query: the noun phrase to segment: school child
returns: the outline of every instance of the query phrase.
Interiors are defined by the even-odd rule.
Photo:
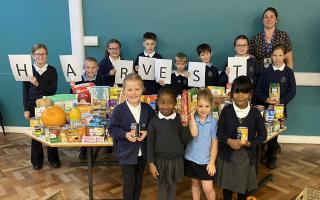
[[[249,40],[246,35],[240,35],[235,38],[234,43],[234,49],[236,53],[235,57],[245,57],[247,60],[247,75],[251,80],[253,85],[253,89],[255,89],[256,84],[260,74],[262,70],[255,58],[248,53],[250,45]],[[220,84],[220,85],[225,87],[228,82],[228,80],[230,72],[230,68],[226,65],[225,69],[221,72],[219,80]]]
[[[188,126],[184,127],[181,123],[180,115],[174,111],[174,107],[176,104],[176,94],[174,90],[171,86],[165,86],[159,89],[157,103],[160,112],[150,122],[148,127],[147,150],[148,148],[147,157],[150,171],[153,177],[157,180],[158,190],[158,199],[164,200],[166,199],[171,200],[175,199],[176,193],[176,184],[181,181],[184,175],[184,168],[183,159],[185,146],[191,139],[191,135]]]
[[[176,64],[177,71],[171,74],[171,85],[175,90],[176,94],[181,95],[183,91],[183,90],[187,90],[189,89],[188,84],[188,77],[189,75],[186,69],[188,61],[186,55],[182,53],[177,53],[175,57],[175,66]]]
[[[115,78],[116,70],[114,67],[116,61],[121,59],[120,54],[121,56],[121,44],[119,40],[115,39],[109,39],[106,45],[105,59],[104,57],[99,63],[99,66],[98,75],[102,76],[104,80],[103,86],[104,85],[113,87],[115,83]]]
[[[206,63],[205,78],[205,86],[218,86],[219,84],[219,74],[218,70],[212,63],[212,52],[211,48],[208,44],[204,43],[202,44],[200,44],[197,48],[197,53],[199,58],[202,62]]]
[[[123,195],[125,200],[139,200],[142,186],[142,178],[146,163],[146,142],[147,128],[150,121],[154,115],[153,109],[147,104],[139,101],[143,92],[143,81],[138,74],[130,74],[124,79],[123,86],[123,91],[126,98],[126,101],[116,106],[113,112],[109,128],[109,132],[113,139],[113,144],[122,170],[123,180]],[[140,133],[136,128],[137,125],[134,123],[139,123]]]
[[[213,177],[216,172],[215,164],[217,153],[217,147],[216,130],[217,122],[211,115],[212,108],[213,102],[213,97],[209,89],[205,88],[198,92],[197,97],[197,105],[196,112],[191,114],[191,119],[189,125],[191,133],[193,137],[192,141],[187,145],[185,157],[185,172],[186,176],[191,178],[192,184],[192,195],[194,200],[199,200],[201,195],[201,184],[204,191],[205,195],[208,200],[214,200],[216,195],[213,186]]]
[[[272,48],[272,64],[268,68],[263,71],[261,75],[257,84],[256,91],[256,96],[259,103],[263,105],[267,108],[270,105],[280,104],[284,104],[285,108],[285,117],[286,115],[286,105],[293,99],[296,94],[296,86],[295,77],[292,69],[286,66],[285,62],[286,54],[286,48],[282,45],[278,45]],[[276,166],[277,156],[276,152],[278,147],[277,136],[268,142],[268,148],[266,154],[267,158],[267,162],[266,164],[268,168],[274,169]],[[280,101],[269,98],[269,89],[271,83],[278,83],[280,86]]]
[[[24,117],[28,120],[35,116],[36,100],[46,96],[55,95],[57,88],[57,74],[56,69],[52,66],[47,64],[47,60],[48,52],[46,45],[42,44],[35,44],[32,48],[32,57],[34,61],[32,68],[33,72],[33,76],[30,82],[28,81],[23,82],[23,95]],[[44,158],[44,156],[41,142],[32,139],[31,148],[31,161],[34,170],[38,170],[42,169]],[[47,149],[48,160],[51,166],[55,168],[60,168],[60,162],[58,152],[58,148],[48,146]]]
[[[94,83],[94,84],[99,86],[104,84],[104,81],[102,76],[97,74],[98,69],[99,67],[97,63],[97,60],[93,57],[86,57],[84,61],[84,72],[82,75],[82,80],[78,82],[75,82],[71,81],[69,86],[74,87],[72,86],[80,84],[85,83]],[[80,149],[79,159],[81,159],[82,160],[87,158],[87,148],[83,147],[82,147]],[[72,93],[72,89],[71,89],[70,93]]]
[[[134,69],[136,73],[138,73],[139,67],[139,57],[148,57],[153,58],[162,59],[162,56],[160,54],[156,53],[155,49],[157,44],[157,35],[154,33],[150,32],[146,32],[143,36],[143,40],[144,40],[143,44],[144,48],[144,52],[140,53],[136,58],[134,66],[135,66]],[[154,80],[143,80],[145,90],[143,94],[147,95],[156,94],[157,94],[158,91],[161,85]]]
[[[238,193],[238,200],[246,200],[247,193],[257,188],[256,173],[256,147],[266,139],[267,135],[264,121],[258,109],[250,106],[250,100],[252,93],[252,84],[250,79],[246,76],[239,76],[233,81],[231,91],[231,97],[233,100],[233,104],[227,105],[222,111],[219,117],[217,135],[219,142],[216,180],[217,185],[223,189],[223,200],[231,200],[233,192]],[[242,134],[238,133],[240,126],[244,132],[244,136],[247,129],[247,139],[240,140]]]

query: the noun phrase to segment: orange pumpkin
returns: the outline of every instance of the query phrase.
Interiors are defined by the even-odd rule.
[[[58,106],[54,105],[53,106],[46,108],[41,115],[41,118],[43,125],[48,126],[63,126],[66,122],[66,117],[63,109]]]

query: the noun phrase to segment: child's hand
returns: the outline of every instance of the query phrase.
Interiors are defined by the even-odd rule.
[[[31,82],[34,86],[38,86],[39,84],[39,83],[36,78],[37,77],[33,77],[31,78]]]
[[[191,75],[190,74],[188,71],[185,71],[182,75],[187,78]]]
[[[25,111],[24,113],[24,117],[28,120],[30,120],[30,111]]]
[[[138,72],[139,68],[139,65],[138,65],[134,67],[136,69],[134,70]]]
[[[210,176],[214,176],[215,172],[216,174],[216,169],[214,164],[215,163],[210,161],[208,165],[207,164],[207,169],[208,173]]]
[[[112,69],[109,71],[109,75],[112,76],[116,74],[116,70],[114,69]]]
[[[192,108],[190,111],[189,116],[190,121],[191,121],[195,120],[194,116],[196,111],[196,108]]]
[[[137,138],[137,141],[141,142],[142,141],[146,138],[147,134],[147,131],[140,131],[140,137]]]
[[[157,175],[158,177],[159,175],[158,171],[155,165],[153,164],[155,163],[149,163],[149,169],[151,174],[154,179],[157,179]]]
[[[159,80],[159,84],[162,86],[165,86],[164,80]]]
[[[243,143],[241,143],[241,141],[237,139],[230,139],[230,137],[227,141],[227,143],[232,149],[237,150],[238,150],[242,147]]]
[[[131,131],[126,133],[126,137],[128,140],[128,141],[132,142],[136,142],[137,140],[137,139],[134,135],[134,131],[136,130],[131,130]]]
[[[277,104],[281,103],[280,102],[279,100],[275,100],[270,98],[267,98],[266,101],[266,103],[274,105]]]
[[[75,86],[75,82],[73,81],[70,82],[70,87],[74,87]]]
[[[230,67],[226,67],[225,72],[225,73],[227,76],[228,77],[229,77],[230,71]]]

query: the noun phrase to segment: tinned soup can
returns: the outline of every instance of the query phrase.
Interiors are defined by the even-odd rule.
[[[246,127],[238,127],[237,130],[237,139],[239,139],[242,143],[246,143],[248,139],[248,128]]]

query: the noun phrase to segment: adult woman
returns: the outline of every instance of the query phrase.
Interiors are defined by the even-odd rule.
[[[100,61],[99,65],[99,69],[97,73],[103,77],[104,81],[104,85],[111,86],[113,86],[115,82],[115,78],[116,70],[114,69],[114,65],[117,60],[120,60],[120,55],[121,43],[116,39],[111,39],[107,42],[106,46],[106,50],[105,57],[104,59]]]
[[[32,67],[33,72],[33,76],[31,81],[27,81],[23,82],[23,94],[24,116],[26,119],[30,120],[30,118],[35,116],[36,100],[46,96],[55,95],[57,88],[57,74],[56,69],[52,66],[47,64],[48,51],[46,46],[43,44],[35,44],[32,48],[32,56],[34,63]],[[34,170],[40,170],[42,167],[44,159],[44,156],[41,142],[32,139],[31,148],[31,160]],[[47,149],[48,160],[52,167],[56,168],[60,168],[60,162],[57,148],[48,146]]]
[[[271,6],[264,11],[263,15],[263,19],[264,31],[257,34],[251,39],[251,43],[250,54],[254,55],[261,66],[268,67],[271,63],[271,56],[272,48],[277,45],[281,44],[285,47],[287,51],[286,58],[286,65],[291,68],[293,68],[293,60],[292,45],[289,36],[285,31],[281,31],[278,29],[276,27],[278,20],[278,13],[276,9]]]

